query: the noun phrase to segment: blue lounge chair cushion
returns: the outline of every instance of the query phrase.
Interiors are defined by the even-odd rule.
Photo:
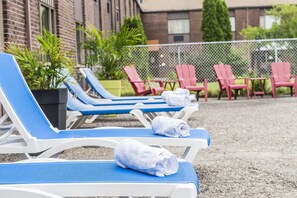
[[[132,97],[134,96],[122,97],[114,96],[103,87],[100,82],[96,77],[92,71],[88,68],[82,68],[83,71],[86,75],[86,81],[89,83],[93,90],[103,98],[110,99],[114,101],[137,100],[143,100],[154,99],[160,100],[163,98],[160,96],[138,96]]]
[[[4,164],[0,164],[0,185],[13,184],[39,184],[62,183],[185,183],[192,183],[196,185],[198,192],[199,190],[199,185],[197,175],[192,165],[188,162],[179,162],[179,169],[176,174],[164,177],[158,177],[149,175],[128,169],[124,169],[116,165],[115,161],[60,161],[58,162],[12,163]]]
[[[86,104],[90,104],[96,106],[101,106],[128,105],[133,105],[137,103],[141,102],[144,104],[163,104],[167,103],[165,101],[161,99],[157,100],[132,100],[124,101],[126,100],[115,101],[105,102],[101,102],[98,100],[89,96],[81,87],[73,76],[67,71],[68,76],[64,83],[71,93],[76,95],[77,98],[82,102]]]

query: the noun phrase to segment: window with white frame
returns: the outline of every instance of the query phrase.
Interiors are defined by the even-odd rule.
[[[260,16],[260,26],[264,28],[265,29],[270,29],[272,27],[273,23],[278,23],[278,24],[280,23],[280,19],[275,17],[276,16],[270,15],[266,15],[264,16]]]
[[[169,13],[168,16],[168,40],[170,43],[181,42],[189,42],[190,24],[189,18],[189,14],[186,12],[177,12],[175,13]]]
[[[235,19],[235,15],[234,11],[230,11],[229,14],[230,17],[229,17],[231,28],[232,36],[232,40],[233,40],[237,39],[235,38],[236,32],[236,26]]]
[[[52,33],[55,33],[56,28],[55,27],[55,13],[54,4],[54,0],[41,0],[40,9],[40,19],[41,31],[42,33],[44,28],[48,31]]]
[[[273,23],[275,23],[279,24],[280,22],[280,18],[276,17],[275,16],[266,14],[267,9],[261,9],[260,12],[260,26],[264,28],[265,29],[270,29],[272,27]]]
[[[171,34],[182,34],[189,33],[190,31],[190,26],[189,19],[180,19],[178,20],[168,20],[168,33]]]

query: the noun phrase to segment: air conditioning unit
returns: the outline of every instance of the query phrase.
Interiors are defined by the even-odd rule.
[[[173,41],[176,42],[183,42],[184,40],[184,36],[182,35],[176,35],[178,36],[173,36]]]

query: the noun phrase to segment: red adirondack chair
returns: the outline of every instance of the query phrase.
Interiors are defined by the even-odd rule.
[[[271,63],[272,75],[270,78],[272,91],[272,97],[276,97],[276,91],[277,87],[290,87],[291,95],[292,97],[293,95],[293,88],[294,86],[295,93],[295,97],[297,97],[296,93],[297,87],[297,76],[291,76],[290,71],[291,66],[290,63],[286,62],[278,62],[274,63]],[[294,82],[291,81],[292,78],[294,78]]]
[[[214,65],[214,69],[216,76],[217,80],[219,83],[220,87],[220,91],[218,99],[220,99],[223,91],[226,91],[227,95],[229,100],[231,100],[232,92],[233,89],[235,92],[235,97],[234,97],[236,100],[238,93],[238,91],[242,89],[246,89],[248,99],[250,98],[249,93],[249,91],[248,78],[244,78],[245,82],[245,84],[235,84],[235,79],[231,69],[231,67],[230,65],[218,64],[219,65]]]
[[[204,91],[205,102],[206,101],[208,100],[207,79],[204,79],[203,86],[199,86],[197,85],[198,79],[196,78],[196,74],[195,67],[192,65],[177,65],[176,68],[177,75],[180,87],[186,89],[187,89],[190,91],[196,91],[196,97],[198,101],[199,99],[199,93],[200,91]]]
[[[125,66],[124,69],[127,75],[128,75],[128,79],[132,86],[135,92],[135,94],[136,96],[152,94],[153,95],[157,95],[157,93],[162,93],[164,90],[164,86],[162,81],[160,80],[156,80],[142,81],[139,76],[134,66],[133,65],[131,66]],[[159,87],[154,87],[152,83],[153,82],[157,82],[159,83]],[[149,87],[146,86],[147,83]]]

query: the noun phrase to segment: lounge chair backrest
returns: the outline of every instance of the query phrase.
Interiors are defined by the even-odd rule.
[[[195,67],[192,65],[177,65],[176,68],[177,76],[180,83],[180,87],[183,88],[185,88],[187,86],[195,86],[197,81]]]
[[[139,76],[134,66],[125,66],[124,69],[128,76],[129,81],[130,81],[132,86],[136,93],[137,92],[142,92],[146,90],[146,88],[144,82],[143,83]]]
[[[64,81],[64,83],[68,89],[69,89],[72,94],[76,95],[78,99],[82,101],[83,103],[88,104],[93,104],[98,102],[97,100],[90,97],[81,87],[77,81],[70,73],[67,69],[63,69],[63,71],[66,75],[67,73],[67,77]]]
[[[271,63],[272,75],[274,78],[275,82],[290,82],[290,70],[291,68],[290,63],[286,62],[278,62],[274,63]]]
[[[221,88],[223,89],[228,85],[225,83],[231,84],[235,84],[234,79],[233,73],[232,72],[231,67],[230,65],[218,64],[219,65],[214,65],[214,70],[217,78],[219,82]]]
[[[0,101],[4,107],[14,124],[18,129],[24,139],[29,140],[25,138],[31,138],[30,134],[35,137],[41,138],[46,137],[51,134],[55,134],[55,131],[53,127],[46,117],[36,101],[25,81],[17,64],[13,56],[5,53],[0,53]]]
[[[86,68],[81,68],[81,70],[85,73],[86,77],[85,75],[86,80],[92,88],[93,90],[97,90],[100,89],[100,91],[95,92],[98,93],[102,98],[106,98],[111,99],[117,97],[113,95],[105,89],[95,75],[91,70],[92,69]]]

